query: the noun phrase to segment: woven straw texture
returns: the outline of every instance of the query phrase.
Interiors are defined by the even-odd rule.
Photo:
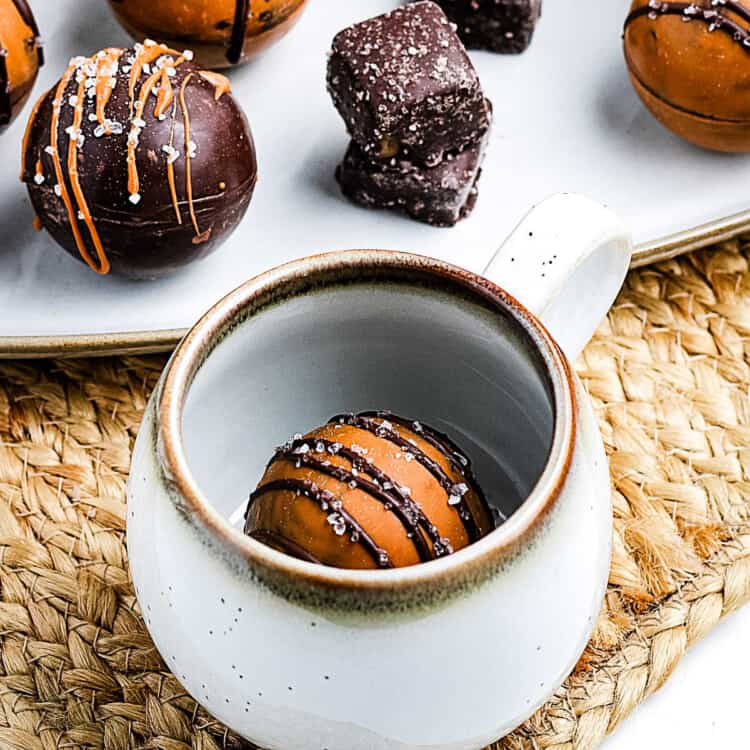
[[[614,551],[607,599],[591,643],[572,676],[554,698],[527,723],[495,746],[499,750],[590,750],[667,678],[688,647],[710,630],[719,619],[750,599],[750,242],[732,241],[709,250],[631,273],[622,294],[577,366],[596,407],[611,464],[615,520]],[[125,541],[125,487],[132,445],[146,401],[164,363],[163,357],[0,364],[0,750],[106,749],[207,750],[250,748],[197,707],[162,663],[143,625],[129,577]]]

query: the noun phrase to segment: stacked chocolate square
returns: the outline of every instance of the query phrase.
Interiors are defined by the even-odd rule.
[[[485,98],[478,76],[454,27],[439,6],[433,2],[423,0],[347,28],[335,36],[328,66],[328,89],[353,141],[336,173],[343,193],[364,206],[401,209],[416,219],[437,226],[452,226],[471,211],[477,198],[477,183],[493,117],[490,102]]]

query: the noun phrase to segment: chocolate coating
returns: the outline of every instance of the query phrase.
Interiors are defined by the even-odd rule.
[[[234,230],[249,205],[258,173],[250,127],[240,107],[228,92],[228,81],[216,73],[208,73],[160,45],[138,46],[132,50],[109,50],[87,60],[80,57],[66,73],[69,79],[61,91],[59,83],[48,92],[29,124],[22,176],[42,225],[65,250],[78,259],[97,259],[95,237],[100,240],[107,263],[113,272],[135,278],[161,277],[212,252]],[[114,85],[108,98],[94,93],[109,81]],[[60,101],[58,126],[53,129],[54,101]],[[97,118],[97,101],[100,105],[110,133]],[[97,271],[107,273],[106,264],[87,261]],[[77,200],[74,181],[76,176],[85,205]],[[74,118],[80,109],[80,137],[75,133]],[[157,75],[155,87],[164,100],[147,91]],[[152,58],[137,75],[137,62]],[[90,75],[99,60],[102,67],[99,75]],[[105,60],[108,53],[115,59],[116,70]],[[139,117],[137,101],[141,98],[146,102]],[[157,117],[156,108],[162,103],[164,111]],[[83,84],[89,93],[78,97]],[[93,231],[85,221],[88,210]],[[63,180],[57,179],[56,160]],[[71,158],[75,158],[75,170],[71,169]],[[129,142],[136,145],[129,153]]]
[[[285,35],[301,16],[307,0],[218,0],[108,0],[121,25],[136,39],[152,38],[179,49],[189,46],[195,53],[197,62],[204,67],[218,69],[245,63]]]
[[[389,165],[368,160],[358,145],[353,140],[336,174],[343,193],[352,200],[367,207],[402,210],[413,218],[435,226],[450,227],[470,214],[474,207],[478,195],[477,188],[490,131],[486,132],[480,141],[455,154],[447,154],[439,164],[433,167],[422,167],[409,162],[393,159]]]
[[[360,569],[408,566],[450,554],[489,533],[494,527],[492,513],[471,471],[469,460],[446,436],[422,425],[384,412],[371,412],[358,415],[343,415],[278,449],[249,503],[244,531],[259,541],[298,558],[335,567]]]
[[[0,0],[0,134],[8,127],[23,107],[35,83],[39,69],[44,60],[37,26],[30,8],[25,0]]]
[[[448,16],[457,26],[457,32],[467,47],[475,49],[484,49],[500,53],[520,53],[526,50],[530,43],[538,20],[541,15],[542,0],[436,0]]]
[[[662,124],[686,140],[708,149],[732,152],[749,152],[750,146],[750,3],[745,0],[727,0],[721,3],[703,0],[692,3],[664,2],[652,0],[635,0],[625,24],[624,53],[633,85],[646,106]]]
[[[437,4],[428,1],[414,3],[345,29],[335,37],[328,66],[328,90],[351,135],[370,159],[397,157],[433,167],[441,161],[445,152],[460,150],[465,145],[479,140],[490,125],[478,76],[450,22]]]

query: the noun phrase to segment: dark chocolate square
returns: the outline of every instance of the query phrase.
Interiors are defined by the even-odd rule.
[[[502,53],[519,53],[524,51],[531,42],[536,23],[541,14],[541,0],[436,0],[444,10],[447,16],[456,24],[458,34],[469,48],[484,49]]]
[[[345,157],[336,174],[343,193],[352,200],[367,207],[401,210],[416,219],[435,226],[450,227],[470,214],[477,200],[477,185],[489,135],[489,130],[479,141],[456,153],[450,153],[436,166],[426,167],[394,158],[387,163],[371,161],[355,141],[351,141]]]
[[[458,150],[467,144],[476,142],[489,127],[482,89],[476,72],[454,28],[438,5],[430,1],[414,3],[345,29],[335,37],[328,67],[328,89],[353,138],[370,158],[388,158],[396,156],[429,166],[439,163],[445,152]]]

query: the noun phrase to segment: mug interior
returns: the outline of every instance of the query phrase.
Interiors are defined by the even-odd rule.
[[[185,455],[196,484],[213,509],[237,527],[249,495],[259,481],[274,449],[296,433],[306,433],[338,413],[386,409],[406,418],[420,420],[452,437],[473,461],[475,473],[499,520],[511,516],[529,495],[545,469],[555,433],[555,396],[549,364],[528,332],[509,309],[488,304],[485,298],[463,285],[431,273],[371,274],[361,271],[348,278],[337,276],[296,287],[271,298],[256,301],[213,346],[193,377],[182,409],[182,427]]]

